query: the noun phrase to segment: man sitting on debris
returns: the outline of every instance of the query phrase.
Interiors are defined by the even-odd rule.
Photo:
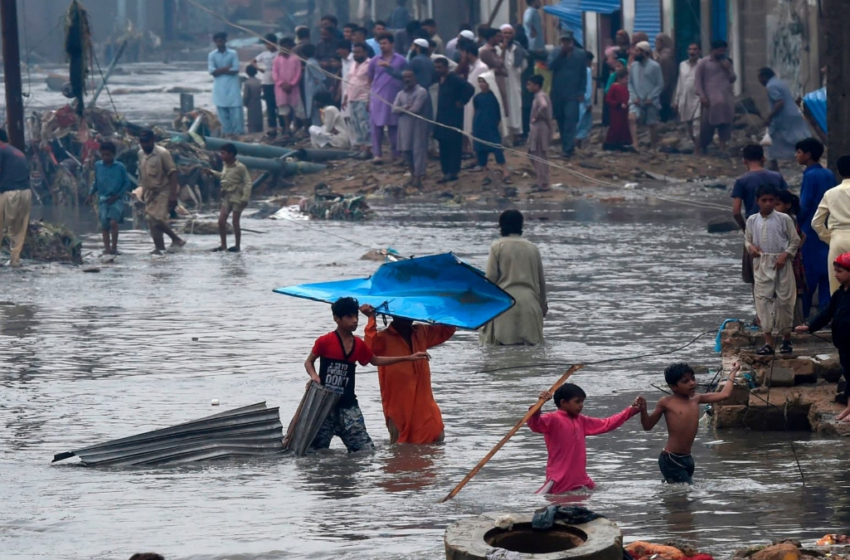
[[[131,189],[131,184],[127,170],[123,163],[115,161],[116,147],[113,142],[103,142],[100,147],[101,160],[95,163],[95,176],[88,198],[98,195],[98,215],[101,227],[105,255],[118,255],[117,245],[119,230],[118,225],[124,222],[124,197]]]
[[[331,309],[337,326],[336,330],[317,339],[305,363],[305,368],[312,381],[321,385],[333,392],[341,395],[337,404],[324,421],[310,448],[315,450],[328,448],[334,435],[342,440],[349,452],[374,449],[374,445],[366,429],[364,420],[355,395],[355,375],[357,362],[363,365],[388,366],[402,362],[428,360],[428,354],[423,352],[397,357],[376,357],[363,340],[354,335],[359,321],[359,301],[350,297],[342,297],[332,304]],[[320,360],[319,371],[315,368],[316,358]]]
[[[218,226],[221,242],[220,246],[212,250],[215,252],[225,251],[232,252],[241,252],[241,231],[240,220],[241,214],[250,200],[252,185],[251,177],[245,165],[236,160],[237,150],[233,144],[227,143],[220,148],[220,156],[223,162],[223,168],[221,172],[205,168],[204,173],[214,176],[220,180],[221,204]],[[233,212],[233,225],[235,240],[235,245],[229,248],[227,246],[227,217]]]
[[[350,147],[350,136],[342,114],[333,104],[332,94],[328,91],[320,91],[314,97],[315,108],[321,116],[322,126],[310,126],[309,130],[312,146],[319,148],[329,147],[343,149]]]
[[[25,155],[19,150],[9,144],[5,130],[0,129],[0,241],[2,241],[4,226],[8,227],[11,257],[10,266],[15,267],[20,267],[20,255],[22,251],[28,228],[32,194],[30,189],[29,166]]]
[[[145,129],[139,135],[139,142],[141,149],[138,154],[140,183],[145,205],[145,214],[151,236],[155,244],[154,254],[160,254],[165,250],[164,235],[168,235],[172,241],[172,247],[182,247],[187,243],[174,232],[169,223],[169,210],[170,202],[176,200],[179,189],[176,167],[170,153],[163,147],[156,145],[153,130]]]

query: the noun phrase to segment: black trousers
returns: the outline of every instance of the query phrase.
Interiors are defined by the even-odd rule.
[[[442,173],[446,176],[451,177],[455,177],[459,174],[461,167],[461,163],[463,136],[459,133],[452,131],[443,131],[446,137],[442,137],[438,140],[439,146],[439,154]]]
[[[277,109],[274,85],[262,85],[262,92],[263,98],[266,104],[267,112],[267,121],[269,128],[273,128],[277,127]]]
[[[843,371],[845,384],[843,393],[845,398],[850,398],[850,348],[846,344],[837,345],[839,352],[839,358]]]

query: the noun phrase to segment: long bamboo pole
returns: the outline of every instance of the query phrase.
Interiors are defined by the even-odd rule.
[[[442,503],[454,498],[460,491],[507,442],[532,416],[538,412],[545,402],[541,397],[535,405],[531,407],[521,420],[516,424],[466,476],[451,492],[439,502]],[[564,384],[571,375],[583,367],[583,364],[578,364],[573,366],[562,375],[560,379],[553,384],[549,391],[550,393],[554,393],[560,386]]]

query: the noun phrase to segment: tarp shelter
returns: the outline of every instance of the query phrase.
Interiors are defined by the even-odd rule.
[[[362,304],[372,305],[378,313],[423,322],[446,325],[464,329],[478,329],[512,307],[516,303],[512,296],[487,279],[482,272],[459,259],[451,253],[403,260],[382,265],[373,276],[367,278],[301,285],[275,289],[276,293],[328,303],[332,303],[342,297],[354,297]]]
[[[824,133],[828,135],[827,122],[827,92],[825,87],[807,94],[803,98],[803,103],[807,114]]]
[[[544,12],[557,17],[561,19],[561,27],[573,31],[576,40],[579,44],[584,45],[583,27],[583,13],[588,12],[599,14],[609,15],[622,9],[622,0],[562,0],[560,4],[549,6],[544,6]],[[661,20],[661,0],[635,0],[634,30],[646,32],[649,36],[650,44],[654,47],[655,36],[662,31]]]

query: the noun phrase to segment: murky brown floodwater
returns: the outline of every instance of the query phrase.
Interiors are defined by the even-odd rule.
[[[306,377],[302,363],[314,338],[332,328],[329,306],[272,294],[274,286],[368,275],[377,264],[358,260],[365,247],[395,247],[406,255],[451,251],[483,268],[498,210],[463,210],[434,205],[378,207],[380,219],[366,224],[310,223],[311,231],[291,222],[245,221],[266,235],[246,234],[243,255],[209,254],[215,238],[195,236],[184,253],[152,259],[144,232],[123,232],[119,263],[92,275],[58,266],[37,265],[21,273],[0,268],[0,474],[3,506],[0,510],[0,548],[3,558],[125,558],[137,550],[157,550],[174,559],[270,559],[275,558],[440,559],[444,527],[462,517],[495,510],[527,512],[548,502],[533,493],[543,480],[546,454],[542,438],[523,428],[456,499],[446,504],[435,503],[488,451],[561,372],[556,366],[480,374],[481,369],[538,362],[595,360],[672,348],[732,317],[750,317],[752,310],[746,288],[738,281],[739,237],[705,234],[706,211],[665,207],[603,207],[580,203],[546,211],[528,211],[527,236],[541,247],[552,292],[546,346],[538,348],[478,348],[476,334],[463,332],[433,353],[434,390],[444,414],[448,434],[444,446],[388,446],[374,368],[366,368],[358,384],[359,399],[378,449],[373,455],[348,456],[337,441],[328,455],[158,469],[89,470],[69,463],[49,464],[54,453],[207,415],[212,397],[228,408],[265,400],[281,407],[285,425],[298,404]],[[846,441],[821,439],[802,434],[701,431],[694,452],[698,465],[697,484],[688,490],[661,485],[656,460],[666,435],[662,428],[646,435],[635,419],[615,433],[589,440],[589,470],[600,486],[591,496],[574,498],[619,523],[628,540],[684,537],[722,558],[737,546],[780,536],[812,538],[850,526],[850,460]],[[590,395],[585,412],[602,416],[618,411],[642,391],[652,402],[660,396],[649,384],[663,384],[662,369],[673,356],[584,368],[574,378]],[[674,358],[716,366],[710,336]],[[788,441],[796,441],[808,487],[802,488]],[[81,227],[72,215],[65,222],[94,233],[94,220],[85,213]],[[99,236],[92,234],[86,244],[96,251]]]

